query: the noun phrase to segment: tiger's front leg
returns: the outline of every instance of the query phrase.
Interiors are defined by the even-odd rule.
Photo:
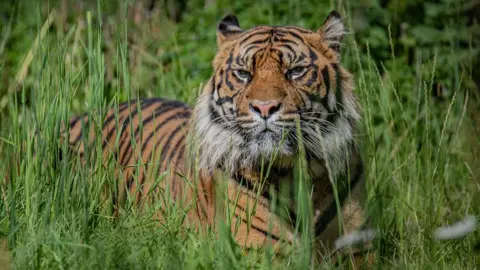
[[[371,241],[373,236],[372,231],[367,229],[363,230],[366,223],[366,218],[364,210],[362,206],[364,202],[364,179],[361,179],[351,191],[349,195],[343,204],[340,214],[335,217],[326,227],[323,233],[319,236],[318,241],[320,249],[324,251],[324,254],[330,254],[323,258],[328,259],[338,267],[341,263],[343,266],[348,265],[355,269],[370,269],[375,261],[375,254],[373,250]],[[341,244],[341,242],[335,243],[343,236],[351,235],[353,233],[358,233],[358,239],[354,239],[348,243]]]

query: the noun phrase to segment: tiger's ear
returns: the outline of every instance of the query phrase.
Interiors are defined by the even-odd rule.
[[[338,55],[340,52],[340,47],[343,37],[345,33],[345,28],[342,19],[340,15],[337,11],[331,11],[324,22],[321,28],[316,32],[322,35],[322,41],[328,44],[330,48],[332,48]]]
[[[239,24],[237,17],[233,15],[229,14],[222,18],[222,19],[218,25],[217,32],[217,41],[219,48],[224,42],[229,41],[235,39],[242,31]]]

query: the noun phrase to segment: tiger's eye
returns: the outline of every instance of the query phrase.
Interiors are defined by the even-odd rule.
[[[299,66],[288,70],[286,74],[287,78],[291,80],[294,80],[300,77],[307,71],[307,67],[303,67]]]
[[[233,73],[237,78],[245,83],[249,81],[250,81],[251,77],[251,73],[250,72],[245,70],[237,69],[238,70],[234,70]]]

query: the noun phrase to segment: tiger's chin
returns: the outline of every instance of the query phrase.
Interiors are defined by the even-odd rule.
[[[253,136],[251,140],[245,143],[246,148],[248,152],[249,152],[253,159],[250,164],[254,164],[259,167],[262,160],[267,161],[277,157],[293,157],[297,151],[296,146],[293,141],[275,132],[271,131],[264,131]],[[246,166],[247,164],[243,165]]]
[[[209,148],[212,157],[219,156],[223,157],[214,161],[213,159],[205,159],[204,168],[215,169],[213,168],[219,167],[233,174],[240,170],[244,170],[244,169],[256,171],[262,166],[268,166],[271,161],[279,159],[289,159],[294,157],[297,152],[297,148],[293,142],[276,133],[272,132],[262,132],[262,133],[249,137],[249,139],[244,138],[240,141],[237,140],[238,144],[230,144],[229,147],[220,147],[222,141],[219,141],[204,145],[205,148]],[[220,146],[214,149],[210,146]]]

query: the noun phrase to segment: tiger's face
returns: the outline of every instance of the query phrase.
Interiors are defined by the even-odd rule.
[[[213,167],[222,166],[235,170],[241,168],[256,166],[261,158],[268,159],[275,153],[282,158],[294,157],[298,150],[298,122],[307,153],[319,158],[325,158],[325,152],[339,152],[342,144],[351,139],[352,120],[358,118],[356,107],[351,91],[351,76],[339,66],[339,46],[344,33],[344,28],[338,13],[332,12],[322,26],[317,32],[291,26],[281,27],[261,26],[242,31],[236,17],[229,15],[220,22],[217,37],[219,50],[213,62],[214,73],[197,105],[197,130],[200,135],[204,154],[204,167]]]

